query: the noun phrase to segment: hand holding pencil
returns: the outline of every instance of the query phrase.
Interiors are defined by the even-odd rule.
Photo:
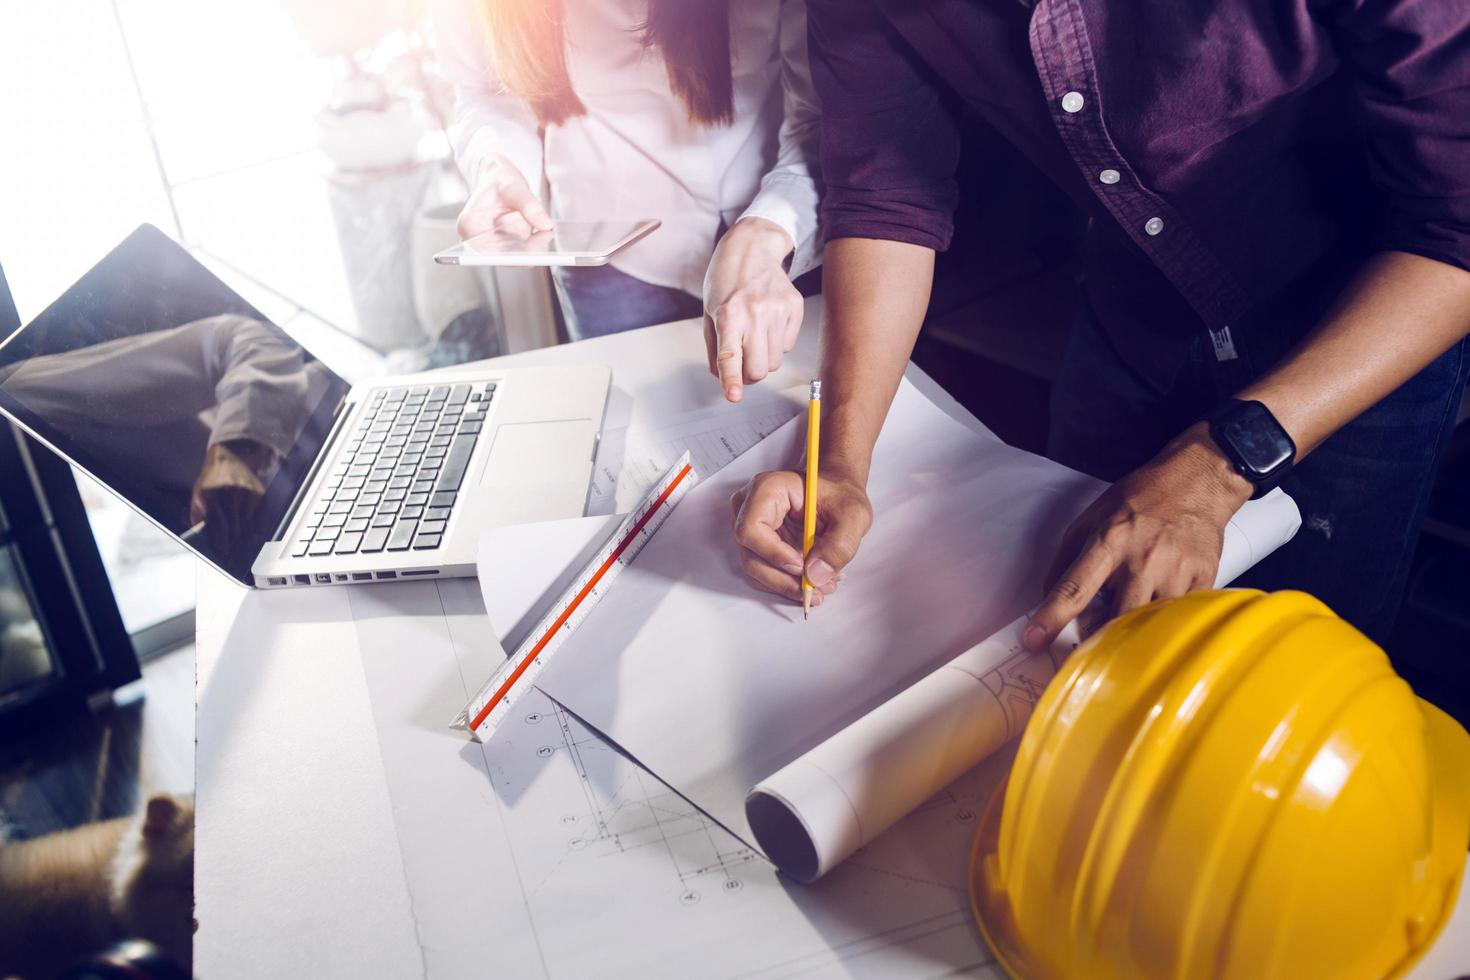
[[[808,448],[805,473],[792,470],[761,473],[732,496],[733,523],[743,572],[756,588],[803,603],[804,612],[816,607],[837,589],[847,563],[853,558],[872,521],[872,508],[861,482],[838,473],[818,473],[820,438],[820,387],[808,408]]]

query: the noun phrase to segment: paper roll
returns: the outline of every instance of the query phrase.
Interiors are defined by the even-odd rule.
[[[1019,736],[1046,685],[1081,638],[1076,623],[1070,624],[1047,653],[1028,653],[1019,641],[1028,617],[1024,616],[938,669],[758,784],[746,799],[746,816],[762,850],[783,872],[802,882],[814,881],[1011,740]],[[1294,501],[1278,490],[1246,505],[1227,525],[1216,586],[1226,585],[1293,536],[1301,521]]]

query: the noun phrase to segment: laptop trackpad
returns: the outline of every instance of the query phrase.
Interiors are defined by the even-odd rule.
[[[562,420],[506,424],[498,427],[478,485],[486,490],[495,523],[519,523],[581,516],[587,496],[597,431],[590,420]]]

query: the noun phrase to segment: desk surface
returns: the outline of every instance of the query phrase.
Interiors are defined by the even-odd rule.
[[[413,976],[425,973],[424,924],[416,920],[395,825],[388,782],[346,587],[249,594],[202,565],[198,585],[197,782],[201,803],[196,836],[196,970],[202,976]],[[721,393],[706,371],[701,327],[687,321],[504,358],[498,364],[602,363],[612,367],[615,389],[608,420],[635,430],[677,413],[718,405]],[[1455,919],[1415,976],[1446,977],[1470,971],[1470,903],[1463,895]],[[817,330],[808,329],[772,383],[797,384],[813,373]],[[970,424],[979,424],[915,368],[909,376],[948,411]],[[816,321],[815,303],[809,306],[809,324]]]

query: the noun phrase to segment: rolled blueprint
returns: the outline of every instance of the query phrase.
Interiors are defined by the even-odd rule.
[[[1069,625],[1047,653],[1027,653],[1019,640],[1028,617],[1024,616],[955,658],[759,783],[746,798],[746,816],[760,846],[780,870],[802,882],[814,881],[1021,733],[1043,690],[1081,638],[1076,622]],[[1293,500],[1278,490],[1245,505],[1227,525],[1216,586],[1226,585],[1295,535],[1301,517]]]

